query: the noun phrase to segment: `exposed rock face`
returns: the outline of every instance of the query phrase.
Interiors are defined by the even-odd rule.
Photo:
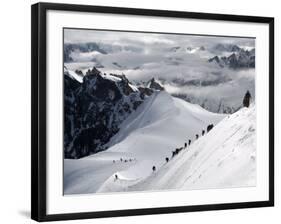
[[[65,68],[64,73],[64,147],[70,143],[73,137],[76,125],[75,123],[75,119],[77,115],[76,112],[76,96],[81,84],[76,80],[70,76],[67,70]]]
[[[156,78],[152,78],[148,83],[148,88],[156,90],[163,91],[164,89],[164,87],[159,83],[154,79]]]
[[[80,76],[83,77],[83,74],[81,70],[75,70],[75,73]]]
[[[219,64],[220,62],[220,58],[218,56],[214,56],[214,57],[209,59],[208,61],[211,62],[215,62]]]
[[[154,91],[152,89],[145,87],[138,87],[139,90],[141,94],[141,96],[142,100],[145,96],[150,96]]]
[[[80,158],[107,149],[103,146],[109,142],[110,138],[119,131],[119,126],[129,115],[133,111],[142,103],[146,96],[150,95],[150,91],[143,91],[132,85],[124,75],[116,75],[112,74],[108,75],[102,73],[94,67],[93,69],[88,71],[84,77],[82,83],[78,82],[70,76],[66,69],[64,73],[64,112],[64,152],[65,158]]]

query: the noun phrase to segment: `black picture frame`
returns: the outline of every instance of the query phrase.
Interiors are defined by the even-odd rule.
[[[31,6],[31,24],[32,28],[31,33],[32,38],[31,51],[31,97],[31,118],[32,136],[31,145],[32,149],[31,160],[31,218],[37,221],[44,221],[67,220],[123,216],[186,212],[246,208],[274,206],[274,18],[268,17],[260,17],[203,13],[199,13],[179,11],[171,11],[144,9],[111,7],[49,3],[38,3]],[[189,206],[167,207],[108,211],[79,213],[59,214],[50,215],[46,213],[46,137],[46,130],[47,126],[46,113],[47,108],[46,101],[46,37],[46,14],[48,10],[57,10],[81,12],[96,13],[103,13],[144,16],[185,18],[223,21],[246,22],[269,24],[269,108],[269,200],[265,201],[203,205]]]

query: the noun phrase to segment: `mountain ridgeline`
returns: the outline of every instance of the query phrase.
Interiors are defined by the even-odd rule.
[[[159,87],[154,80],[150,87],[137,87],[131,84],[125,75],[103,74],[94,67],[92,70],[88,70],[83,78],[83,82],[77,81],[65,67],[64,72],[64,156],[71,159],[80,158],[106,149],[105,144],[109,142],[110,138],[116,134],[119,130],[119,126],[145,99],[155,91],[159,91]]]
[[[235,44],[236,48],[234,48],[230,56],[222,56],[220,57],[216,55],[208,60],[210,62],[216,63],[221,67],[228,67],[232,69],[252,68],[255,68],[255,49],[250,50],[245,50],[242,48],[237,47]]]

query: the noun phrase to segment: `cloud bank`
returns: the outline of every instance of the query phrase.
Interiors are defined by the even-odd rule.
[[[234,70],[220,67],[214,63],[209,63],[208,59],[216,55],[229,55],[233,52],[219,50],[215,49],[218,44],[225,45],[235,45],[245,49],[251,49],[255,47],[255,39],[251,38],[212,36],[144,33],[111,31],[89,30],[64,29],[64,44],[96,43],[108,54],[103,54],[97,51],[84,52],[74,51],[70,54],[74,61],[65,64],[69,70],[81,69],[84,73],[88,69],[94,66],[98,67],[102,72],[109,73],[125,74],[131,82],[140,83],[148,80],[153,77],[161,80],[167,91],[173,94],[184,94],[202,104],[207,100],[218,103],[222,100],[230,102],[229,105],[237,108],[241,103],[241,99],[248,88],[254,97],[255,89],[255,69]]]

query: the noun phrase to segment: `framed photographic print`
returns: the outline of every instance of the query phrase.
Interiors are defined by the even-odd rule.
[[[273,206],[274,202],[274,24],[274,18],[142,9],[44,3],[32,5],[32,220],[44,221],[153,214]]]

